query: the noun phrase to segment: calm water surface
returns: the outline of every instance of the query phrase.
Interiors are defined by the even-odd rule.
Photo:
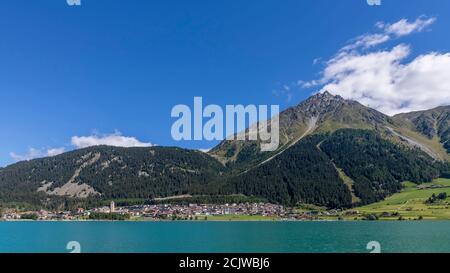
[[[381,252],[450,252],[450,221],[393,222],[200,222],[0,222],[0,252],[68,252],[65,245],[70,241],[79,241],[82,252],[211,252],[368,252],[365,247],[369,241],[378,241],[381,245]]]

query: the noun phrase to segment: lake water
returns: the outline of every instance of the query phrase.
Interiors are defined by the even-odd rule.
[[[0,252],[69,252],[65,247],[70,240],[80,242],[82,252],[162,252],[166,253],[177,252],[201,253],[206,252],[298,252],[369,252],[366,248],[368,242],[375,241],[380,243],[382,252],[450,252],[450,221],[390,222],[202,222],[197,222],[0,222]]]

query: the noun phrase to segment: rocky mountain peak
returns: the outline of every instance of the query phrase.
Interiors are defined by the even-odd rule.
[[[345,100],[341,96],[332,94],[327,91],[323,91],[325,92],[318,93],[312,96],[298,105],[297,108],[300,112],[302,112],[309,117],[318,116],[322,114],[334,111],[345,103]]]

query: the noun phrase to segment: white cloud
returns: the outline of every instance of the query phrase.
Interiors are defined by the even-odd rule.
[[[272,90],[272,94],[278,97],[285,97],[287,102],[289,102],[291,101],[293,96],[293,92],[292,88],[297,86],[295,85],[297,84],[285,85],[287,84],[283,85],[279,88],[274,90]]]
[[[341,52],[344,52],[354,50],[361,48],[365,49],[373,47],[386,42],[390,40],[391,38],[389,35],[385,34],[366,34],[358,37],[350,44],[347,45],[341,49]]]
[[[306,88],[317,86],[321,86],[320,91],[327,90],[334,94],[338,94],[347,99],[353,99],[389,115],[404,112],[429,109],[442,105],[450,105],[450,53],[431,52],[411,58],[411,50],[409,45],[400,44],[390,49],[369,52],[355,49],[363,46],[358,46],[350,50],[345,48],[340,50],[337,55],[327,62],[321,74],[321,78],[307,82],[299,81],[299,85]],[[404,19],[393,24],[377,23],[377,27],[383,29],[386,34],[400,36],[423,30],[434,22],[435,18],[425,19],[421,17],[412,23]]]
[[[428,18],[424,16],[417,18],[414,22],[410,22],[406,19],[402,19],[392,24],[387,24],[383,22],[377,22],[374,26],[381,31],[378,33],[370,33],[362,35],[354,39],[347,45],[343,47],[340,51],[341,54],[350,51],[360,49],[367,49],[372,48],[379,45],[391,40],[391,39],[409,35],[416,32],[422,32],[430,26],[436,21],[435,17]]]
[[[403,19],[397,22],[392,24],[388,24],[378,23],[378,26],[383,25],[384,27],[384,31],[389,34],[392,34],[398,37],[408,35],[414,32],[421,32],[436,21],[436,18],[432,17],[433,18],[426,18],[422,16],[422,17],[417,18],[414,22],[410,22],[406,19]]]
[[[389,115],[404,112],[423,110],[450,104],[450,53],[443,54],[434,52],[418,56],[408,63],[401,63],[410,53],[409,46],[399,45],[388,51],[381,51],[364,54],[353,54],[331,60],[324,71],[321,81],[326,83],[320,91],[327,90],[334,94],[338,94],[348,99],[353,99]]]
[[[155,146],[151,143],[142,142],[134,137],[121,136],[123,135],[119,132],[116,133],[104,135],[79,136],[72,137],[71,142],[76,148],[84,148],[92,146],[104,145],[122,147],[146,147]]]
[[[155,146],[151,143],[142,142],[138,140],[134,137],[130,137],[122,136],[121,132],[116,132],[112,134],[102,135],[80,136],[76,136],[72,137],[71,141],[72,145],[76,148],[84,148],[92,146],[105,145],[123,147],[146,147]],[[17,162],[20,161],[31,160],[36,158],[49,157],[58,155],[66,151],[66,147],[61,147],[59,148],[39,149],[33,148],[29,148],[26,154],[18,154],[14,152],[10,152],[10,156]]]
[[[63,147],[59,148],[55,148],[49,149],[47,151],[47,155],[50,156],[55,156],[61,154],[65,152],[65,148]]]
[[[320,58],[315,58],[313,61],[313,65],[315,65],[321,62],[322,58],[318,57]]]
[[[13,152],[10,152],[10,156],[16,161],[19,161],[30,160],[41,156],[41,151],[38,150],[34,148],[29,148],[28,152],[27,153],[23,155],[19,155]]]
[[[10,152],[10,156],[12,157],[14,161],[18,162],[19,161],[24,161],[33,160],[31,159],[46,157],[60,155],[58,154],[64,153],[65,149],[66,148],[59,148],[43,149],[29,148],[28,152],[25,154],[21,155],[17,154],[14,152]]]

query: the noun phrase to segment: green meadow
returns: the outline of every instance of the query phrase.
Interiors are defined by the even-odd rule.
[[[345,216],[345,218],[361,218],[361,215],[377,215],[382,220],[392,220],[397,219],[401,216],[405,220],[425,219],[430,220],[441,220],[450,219],[450,200],[449,198],[437,201],[432,204],[425,203],[433,194],[438,195],[441,193],[446,193],[450,198],[450,179],[439,178],[430,183],[427,183],[419,185],[408,182],[403,183],[405,188],[400,192],[393,195],[380,202],[352,209],[355,211],[359,211],[358,216]]]

